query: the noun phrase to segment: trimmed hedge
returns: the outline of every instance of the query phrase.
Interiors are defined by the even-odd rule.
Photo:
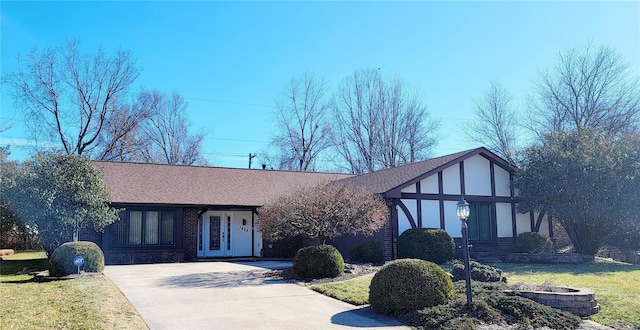
[[[540,253],[544,252],[549,249],[552,243],[550,238],[546,235],[538,232],[526,232],[518,235],[516,242],[516,246],[517,252],[524,253]]]
[[[331,277],[336,277],[344,273],[344,261],[342,255],[334,246],[328,245],[317,245],[313,246],[310,246],[300,249],[296,254],[293,261],[293,270],[298,277],[304,279],[317,279]]]
[[[88,272],[102,272],[104,269],[104,255],[99,246],[92,242],[86,241],[79,241],[77,242],[68,242],[61,245],[54,250],[49,260],[49,270],[50,276],[55,276],[57,277],[77,273],[78,268],[73,262],[74,258],[81,255],[84,259],[84,264],[79,268],[83,271]]]
[[[441,229],[417,228],[404,231],[398,239],[398,258],[415,258],[433,262],[437,264],[443,264],[453,259],[454,255],[455,243],[452,237],[445,231]]]
[[[455,290],[450,276],[437,265],[432,262],[416,259],[399,259],[385,265],[376,273],[371,281],[369,289],[369,302],[373,311],[386,315],[400,315],[407,312],[446,303],[454,297]]]
[[[507,278],[503,276],[503,270],[486,265],[485,265],[475,261],[470,261],[471,275],[471,279],[475,281],[486,282],[502,282],[507,283]],[[465,280],[465,269],[464,265],[461,261],[455,260],[451,272],[453,277],[453,281]]]
[[[351,260],[357,262],[377,264],[384,264],[384,253],[383,248],[381,243],[377,241],[368,241],[358,245],[351,250],[350,253]]]

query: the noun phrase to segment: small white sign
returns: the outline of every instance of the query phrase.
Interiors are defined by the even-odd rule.
[[[76,256],[73,261],[74,265],[78,266],[79,267],[83,265],[84,263],[84,258],[81,256]]]

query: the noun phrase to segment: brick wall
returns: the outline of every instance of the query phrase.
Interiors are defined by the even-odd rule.
[[[96,244],[102,248],[102,232],[95,231],[93,227],[89,226],[80,230],[78,234],[79,240],[84,241],[90,241]]]
[[[197,256],[198,230],[198,214],[200,210],[196,208],[183,208],[183,248],[185,259],[188,261],[195,260]]]
[[[185,260],[184,254],[182,251],[173,249],[142,249],[136,250],[128,249],[126,250],[112,250],[104,251],[105,259],[105,264],[111,265],[116,264],[133,264],[156,263],[162,263],[181,262]]]

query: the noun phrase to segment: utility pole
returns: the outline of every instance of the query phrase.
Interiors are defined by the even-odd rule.
[[[253,158],[257,157],[256,156],[256,154],[254,154],[250,153],[249,156],[249,167],[247,168],[251,169],[252,162]]]

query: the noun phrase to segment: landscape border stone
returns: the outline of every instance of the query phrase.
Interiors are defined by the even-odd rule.
[[[526,298],[531,299],[541,304],[554,308],[570,312],[581,317],[585,317],[599,313],[600,307],[595,296],[594,291],[585,289],[568,287],[549,287],[549,288],[533,290],[509,290],[509,292],[513,292]]]
[[[578,253],[509,253],[504,259],[505,262],[512,263],[525,263],[548,264],[578,264],[584,262],[584,256]]]

